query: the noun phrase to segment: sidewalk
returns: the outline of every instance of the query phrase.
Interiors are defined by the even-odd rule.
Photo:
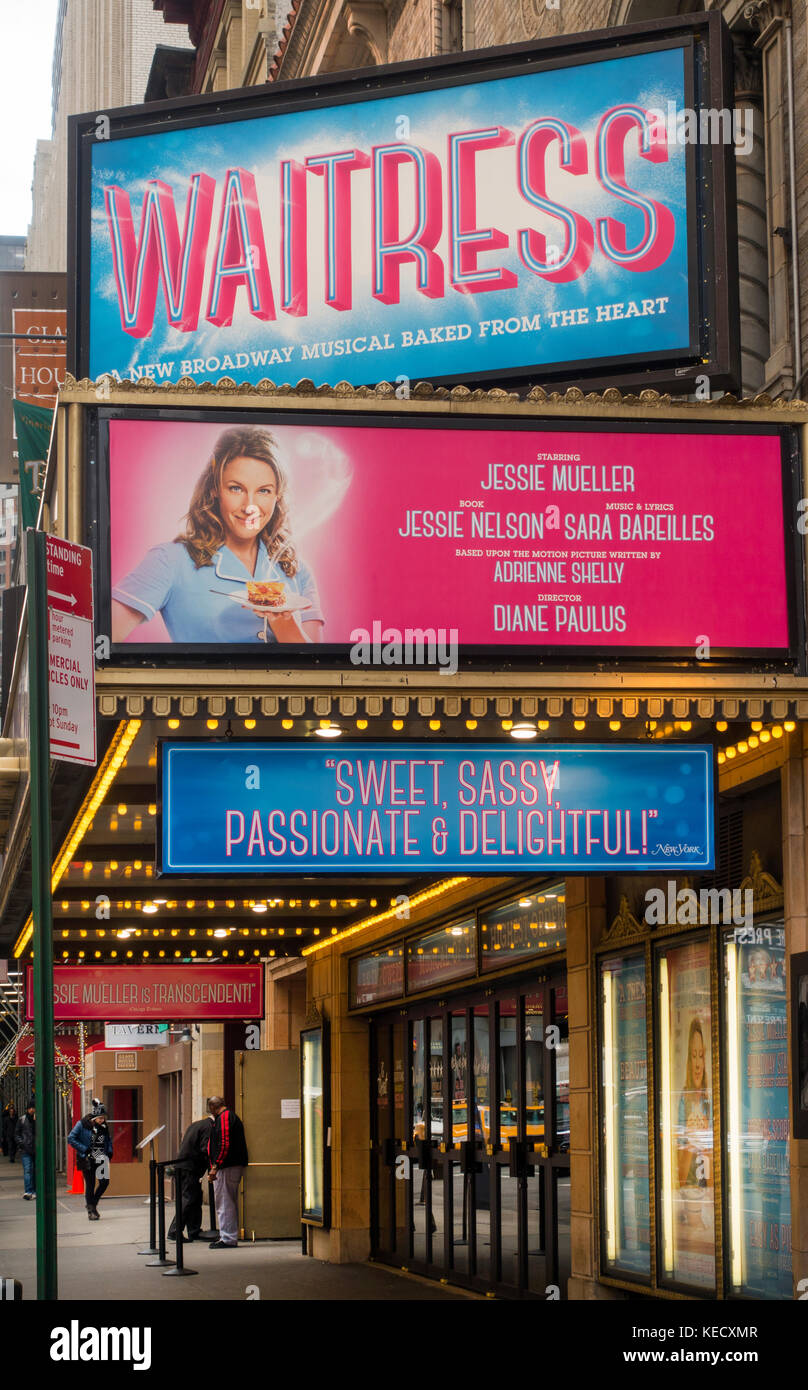
[[[100,1222],[88,1222],[83,1197],[66,1195],[63,1177],[57,1177],[58,1278],[60,1299],[186,1301],[246,1300],[251,1286],[261,1300],[310,1301],[466,1301],[474,1295],[370,1264],[330,1265],[301,1255],[299,1241],[270,1241],[241,1244],[236,1251],[211,1251],[206,1240],[184,1245],[185,1265],[199,1272],[195,1278],[164,1277],[159,1269],[146,1267],[151,1257],[137,1254],[148,1244],[148,1208],[144,1198],[104,1196],[99,1206]],[[22,1164],[0,1156],[0,1277],[21,1279],[26,1301],[36,1298],[35,1201],[23,1201]],[[174,1256],[173,1241],[167,1245],[167,1258]]]

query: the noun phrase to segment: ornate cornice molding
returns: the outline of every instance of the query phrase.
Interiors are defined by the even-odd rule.
[[[356,387],[345,381],[333,387],[315,384],[312,379],[302,378],[295,385],[264,379],[256,384],[236,382],[232,376],[199,383],[187,376],[173,383],[144,377],[138,381],[108,377],[76,379],[67,372],[59,397],[64,404],[80,397],[89,405],[127,396],[153,394],[159,396],[161,406],[167,396],[240,398],[243,404],[251,397],[257,403],[273,397],[307,397],[336,402],[394,402],[396,409],[405,413],[409,403],[490,404],[575,409],[584,414],[590,409],[616,408],[637,411],[669,410],[708,417],[712,412],[747,411],[772,411],[808,421],[808,402],[771,396],[766,393],[740,398],[728,393],[713,401],[689,401],[648,388],[636,393],[624,393],[614,386],[600,392],[587,392],[576,386],[562,391],[537,385],[524,393],[497,388],[471,389],[461,384],[450,388],[423,381],[413,385],[406,400],[396,396],[397,387],[388,382]]]
[[[238,670],[99,666],[96,673],[97,705],[102,718],[168,718],[289,718],[317,722],[320,718],[461,719],[611,720],[693,719],[808,719],[808,683],[786,697],[681,694],[665,689],[665,673],[657,675],[655,693],[618,693],[613,689],[622,676],[591,672],[576,674],[577,693],[569,691],[570,673],[512,673],[506,687],[501,672],[462,671],[442,679],[433,671],[409,669],[384,672],[356,668],[319,671],[268,671],[264,668]],[[787,753],[781,742],[770,754],[782,761]]]

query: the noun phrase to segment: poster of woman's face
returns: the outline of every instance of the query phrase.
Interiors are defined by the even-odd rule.
[[[669,1088],[671,1133],[662,1139],[669,1144],[667,1171],[670,1175],[673,1221],[671,1234],[672,1264],[669,1274],[678,1281],[700,1287],[712,1287],[715,1277],[714,1232],[714,1171],[710,970],[709,945],[706,941],[670,948],[666,953],[669,995],[669,1035],[665,1052],[669,1060],[668,1076],[661,1076],[660,1085]]]

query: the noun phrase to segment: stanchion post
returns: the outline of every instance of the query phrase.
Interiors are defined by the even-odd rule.
[[[184,1242],[183,1233],[184,1215],[183,1210],[181,1172],[175,1166],[175,1218],[176,1262],[175,1267],[163,1271],[163,1276],[188,1276],[197,1274],[198,1272],[184,1267],[184,1261],[183,1246]]]
[[[218,1236],[218,1230],[215,1209],[215,1199],[213,1185],[208,1177],[208,1197],[210,1228],[207,1232],[201,1234],[214,1239]]]
[[[157,1165],[154,1156],[154,1146],[152,1142],[151,1148],[152,1152],[149,1162],[149,1240],[148,1247],[138,1252],[141,1255],[154,1255],[159,1253],[155,1243],[156,1237],[156,1171]]]
[[[166,1259],[165,1206],[165,1162],[157,1163],[157,1191],[158,1207],[157,1211],[158,1241],[158,1258],[147,1262],[147,1267],[164,1267],[172,1265],[173,1261]]]
[[[159,1251],[155,1243],[156,1239],[157,1178],[157,1164],[155,1148],[155,1141],[166,1126],[160,1126],[152,1131],[141,1140],[136,1147],[143,1152],[148,1144],[150,1154],[149,1165],[149,1247],[139,1251],[139,1255],[158,1255]]]

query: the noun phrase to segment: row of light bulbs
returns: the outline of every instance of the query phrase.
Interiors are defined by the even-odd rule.
[[[198,933],[195,928],[185,930],[157,928],[147,930],[131,926],[115,928],[96,928],[94,934],[97,939],[102,939],[109,935],[123,940],[133,935],[139,937],[143,935],[157,939],[169,935],[173,938],[183,935],[193,938]],[[262,929],[258,932],[247,928],[227,927],[205,929],[205,936],[222,939],[237,934],[247,937],[259,935],[264,938],[269,934],[283,936],[287,933],[284,927]],[[64,928],[60,930],[62,939],[86,939],[89,934],[85,928],[71,930]],[[289,928],[289,935],[303,935],[303,927]],[[313,935],[320,935],[320,928],[313,928]],[[331,932],[339,930],[334,927]]]
[[[787,720],[782,725],[778,724],[764,728],[762,721],[752,721],[751,726],[752,732],[744,739],[739,740],[737,744],[720,749],[717,756],[719,766],[733,760],[739,755],[743,755],[773,741],[781,740],[785,733],[792,732],[796,727],[795,721]],[[724,721],[724,728],[728,727]]]
[[[550,729],[550,720],[520,720],[502,719],[500,723],[502,730],[516,740],[531,740]],[[692,730],[692,720],[671,721],[666,723],[651,719],[646,725],[657,740],[680,732],[687,733]],[[347,729],[328,718],[321,718],[314,734],[324,738],[339,738]],[[610,718],[606,721],[611,732],[619,732],[624,725],[620,718]],[[390,727],[398,733],[405,729],[405,719],[395,718],[390,721]],[[429,729],[434,732],[440,731],[444,722],[438,718],[432,718],[427,721]],[[577,733],[587,728],[587,718],[573,719],[573,727]],[[295,727],[295,720],[290,717],[280,720],[282,729],[290,731]],[[369,727],[368,718],[358,718],[354,721],[356,729],[363,731]],[[256,719],[243,719],[243,726],[247,731],[255,730],[257,723]],[[206,720],[206,727],[213,732],[218,728],[221,721],[215,718]],[[469,732],[478,728],[478,720],[469,717],[464,723]],[[715,727],[717,732],[724,732],[728,726],[727,720],[716,720]],[[167,720],[169,729],[175,730],[180,727],[181,720],[177,718]],[[795,726],[793,721],[787,721],[780,729],[792,730]]]
[[[230,910],[236,909],[238,900],[230,899],[220,901],[214,900],[187,900],[183,901],[155,898],[150,900],[117,900],[114,906],[119,910],[137,910],[153,916],[161,906],[168,911],[184,908],[188,910],[201,910],[203,905],[209,910],[221,910],[223,903]],[[241,900],[241,905],[258,914],[264,913],[271,907],[284,907],[287,903],[282,899],[255,900]],[[334,909],[341,905],[356,908],[361,900],[341,900],[331,899],[328,904]],[[304,904],[303,899],[288,899],[289,909],[303,908]],[[93,902],[85,899],[80,901],[81,909],[86,912],[97,905]],[[77,904],[63,898],[61,902],[61,911],[67,911]],[[308,900],[308,906],[313,909],[321,906],[321,899]],[[369,904],[372,908],[377,906],[377,899],[371,899]],[[135,861],[134,868],[140,868],[140,861]],[[391,905],[395,904],[396,899],[391,898]]]
[[[207,950],[203,953],[194,949],[187,951],[178,949],[173,952],[174,959],[206,957],[229,958],[230,952],[226,949],[219,951]],[[105,954],[101,950],[95,950],[92,954],[93,959],[116,959],[119,953],[115,948]],[[146,949],[141,952],[141,959],[163,958],[171,954],[163,950],[153,953]],[[251,954],[255,957],[273,958],[277,955],[274,949],[263,952],[259,949],[254,949]],[[86,960],[89,954],[83,949],[76,952],[77,960]],[[133,958],[135,953],[132,948],[120,953],[122,957],[129,959]],[[233,953],[242,959],[249,953],[244,949],[240,949]],[[67,950],[62,950],[62,961],[66,962],[70,958],[71,952]]]

